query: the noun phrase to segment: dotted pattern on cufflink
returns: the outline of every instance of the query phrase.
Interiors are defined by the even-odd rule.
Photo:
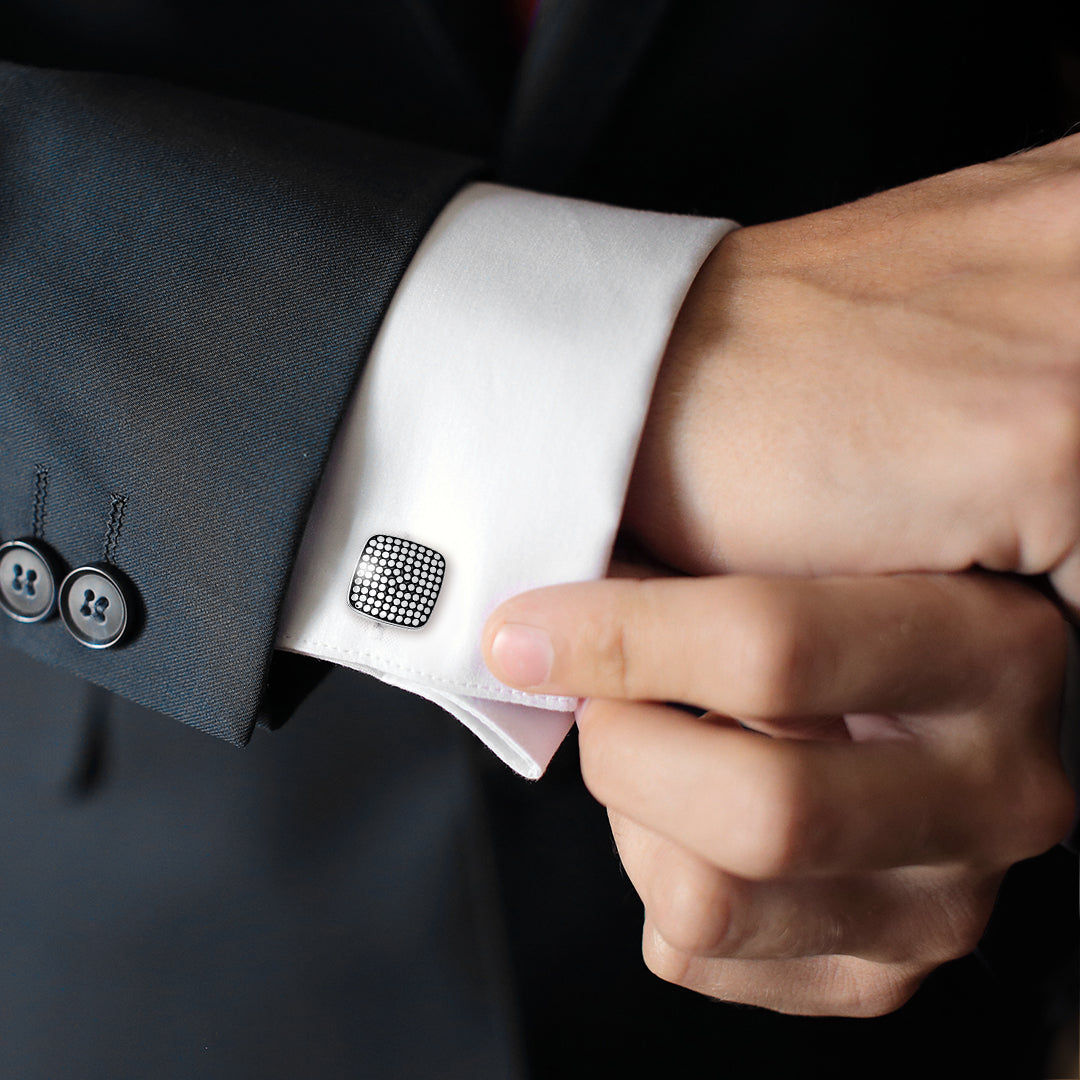
[[[420,628],[428,621],[440,592],[446,568],[445,559],[435,550],[405,539],[388,535],[375,535],[367,541],[357,566],[350,590],[350,604],[358,612],[379,621],[412,629]]]

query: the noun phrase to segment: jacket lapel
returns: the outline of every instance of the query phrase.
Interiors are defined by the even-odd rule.
[[[656,27],[670,5],[670,0],[542,0],[520,69],[507,120],[500,160],[499,179],[558,192],[588,149],[642,57]]]

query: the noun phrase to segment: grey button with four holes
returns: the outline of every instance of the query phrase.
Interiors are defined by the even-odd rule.
[[[130,614],[123,584],[115,569],[105,564],[96,564],[77,568],[69,573],[61,585],[59,605],[61,618],[69,632],[84,646],[97,649],[113,647],[121,641],[128,629]]]
[[[13,540],[0,545],[0,607],[13,619],[26,623],[40,622],[50,617],[56,609],[56,579],[52,567],[52,560],[46,548],[32,540]]]

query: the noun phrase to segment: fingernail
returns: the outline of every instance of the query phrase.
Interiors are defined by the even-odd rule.
[[[503,625],[497,633],[491,645],[491,654],[494,665],[494,672],[500,680],[514,686],[528,687],[547,682],[553,666],[554,652],[549,635],[544,630],[531,626],[509,623]]]

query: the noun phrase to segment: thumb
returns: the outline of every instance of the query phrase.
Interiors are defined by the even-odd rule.
[[[882,712],[893,714],[954,709],[984,701],[1002,679],[1018,649],[1026,657],[1033,634],[1042,654],[1064,651],[1064,633],[1054,608],[1030,589],[977,576],[797,580],[730,576],[711,578],[612,580],[556,586],[520,595],[503,604],[488,620],[482,643],[486,662],[497,678],[514,687],[534,692],[645,701],[675,701],[707,707],[741,719]]]

